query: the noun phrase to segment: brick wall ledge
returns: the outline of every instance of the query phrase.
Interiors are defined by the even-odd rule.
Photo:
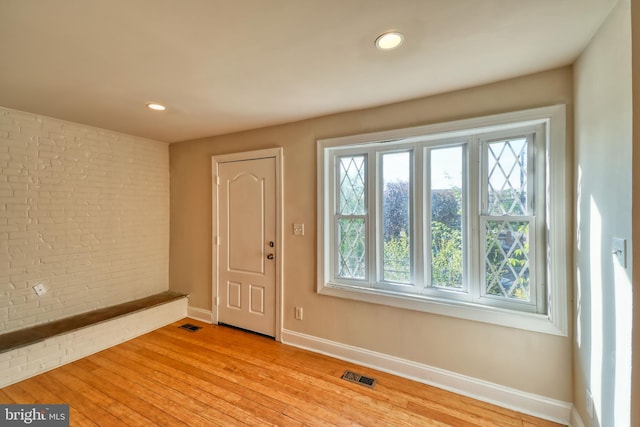
[[[88,312],[4,334],[0,334],[0,353],[6,352],[30,345],[58,335],[74,331],[82,328],[153,307],[183,298],[187,298],[188,295],[170,291],[160,293],[132,301]]]

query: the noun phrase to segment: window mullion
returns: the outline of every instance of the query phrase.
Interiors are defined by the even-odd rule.
[[[334,153],[331,157],[332,164],[331,165],[332,170],[330,186],[333,189],[331,198],[332,204],[330,212],[333,218],[331,222],[332,239],[331,243],[333,248],[331,256],[332,273],[331,277],[336,278],[339,276],[339,248],[338,250],[339,244],[339,216],[338,212],[339,208],[339,185],[340,179],[337,165],[338,161],[338,156]]]
[[[536,171],[537,167],[536,160],[536,153],[537,149],[535,145],[535,138],[534,134],[527,135],[527,194],[527,215],[537,216],[536,207],[539,201],[537,199],[535,190],[537,186],[536,179]]]
[[[467,288],[470,296],[473,301],[477,301],[480,296],[481,280],[481,249],[482,239],[480,237],[480,217],[487,205],[485,190],[487,186],[486,173],[486,162],[481,161],[481,152],[482,148],[478,137],[473,137],[469,139],[467,151],[467,195],[468,199],[466,205],[468,210],[467,221],[468,228],[466,249],[468,254],[467,261]]]
[[[547,294],[550,274],[547,274],[547,263],[545,262],[547,243],[547,231],[545,225],[548,192],[546,190],[547,177],[546,150],[545,146],[547,138],[545,126],[540,123],[536,129],[535,133],[532,137],[533,141],[532,143],[533,151],[531,164],[532,166],[531,170],[534,199],[534,208],[533,213],[536,217],[535,224],[535,239],[537,243],[535,252],[536,260],[535,270],[537,287],[536,292],[538,312],[541,313],[547,312]]]
[[[430,166],[430,151],[427,147],[420,151],[423,153],[423,159],[421,167],[424,176],[421,180],[424,186],[421,193],[422,200],[421,205],[424,210],[422,223],[424,228],[422,235],[424,239],[422,246],[424,252],[423,257],[423,289],[426,290],[432,286],[432,258],[431,243],[432,239],[431,224],[431,200],[430,196],[431,178],[429,171]]]
[[[530,133],[527,137],[527,214],[533,217],[530,223],[529,230],[530,239],[529,246],[529,270],[530,272],[529,289],[531,301],[535,303],[537,307],[544,307],[541,303],[541,294],[540,289],[544,289],[544,287],[540,287],[538,282],[544,275],[540,273],[539,267],[542,263],[538,261],[543,259],[538,251],[536,243],[540,237],[538,222],[539,217],[537,208],[538,204],[542,202],[536,193],[537,187],[536,177],[538,173],[538,165],[536,161],[536,154],[538,150],[536,142],[536,137],[535,133]]]

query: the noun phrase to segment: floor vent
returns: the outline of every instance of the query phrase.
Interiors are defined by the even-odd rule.
[[[187,323],[180,326],[179,327],[179,328],[184,329],[191,332],[195,332],[203,328],[201,326],[197,326],[189,323]]]
[[[369,387],[373,388],[376,382],[374,378],[367,377],[348,370],[344,372],[341,378],[348,381]]]

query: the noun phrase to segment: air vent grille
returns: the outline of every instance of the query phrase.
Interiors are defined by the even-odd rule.
[[[187,323],[180,326],[178,327],[181,329],[183,329],[191,332],[195,332],[203,328],[202,327],[188,323]]]
[[[376,382],[376,379],[369,377],[348,370],[344,372],[341,378],[345,380],[371,388],[373,388]]]

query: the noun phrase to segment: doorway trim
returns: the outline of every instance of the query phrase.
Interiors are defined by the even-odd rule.
[[[282,317],[283,280],[282,276],[283,266],[283,159],[283,147],[274,148],[212,156],[211,160],[212,196],[212,303],[212,322],[218,325],[219,287],[218,279],[219,263],[219,229],[218,206],[218,165],[222,163],[269,158],[275,158],[275,186],[276,196],[275,207],[276,211],[275,278],[275,289],[276,293],[275,304],[275,341],[281,341],[282,323]]]

